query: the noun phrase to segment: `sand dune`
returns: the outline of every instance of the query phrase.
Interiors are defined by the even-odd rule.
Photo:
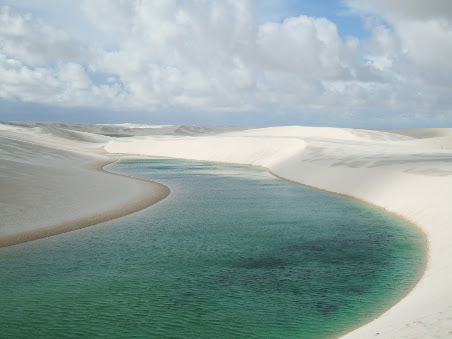
[[[103,126],[121,127],[132,128],[157,128],[168,127],[172,125],[156,125],[140,124],[124,123],[120,123],[118,124],[98,124],[96,125]]]
[[[37,239],[85,227],[138,211],[166,197],[170,190],[165,186],[147,181],[111,174],[101,170],[103,166],[113,160],[96,154],[97,144],[87,143],[86,139],[100,141],[102,137],[89,135],[89,133],[47,129],[36,127],[27,129],[0,125],[0,212],[1,216],[0,231],[0,247]]]
[[[280,127],[273,127],[257,129],[253,129],[241,132],[242,131],[225,133],[225,135],[249,136],[272,137],[294,137],[314,139],[335,139],[342,140],[365,141],[379,141],[383,142],[390,141],[411,140],[411,137],[399,134],[380,131],[353,129],[322,127],[289,126],[288,126],[284,126]]]
[[[110,138],[106,136],[92,133],[73,130],[57,128],[50,126],[45,126],[41,127],[35,127],[36,131],[32,132],[41,135],[48,135],[54,137],[68,140],[72,140],[80,142],[103,143],[109,141]]]
[[[411,146],[421,148],[432,148],[441,149],[452,150],[452,136],[446,136],[442,137],[435,137],[419,139],[415,139],[403,142],[402,145]]]
[[[451,137],[452,135],[452,128],[420,128],[416,129],[412,129],[394,130],[387,130],[385,131],[395,133],[397,134],[404,135],[419,139],[427,138],[442,137]]]
[[[255,129],[220,127],[164,126],[159,128],[128,125],[93,125],[21,122],[0,124],[0,185],[8,194],[0,196],[0,209],[16,230],[28,223],[30,230],[52,224],[67,223],[64,219],[52,220],[47,217],[53,213],[65,216],[71,213],[63,204],[75,204],[82,213],[71,217],[79,218],[92,212],[88,201],[84,206],[83,199],[102,201],[104,195],[108,195],[110,203],[97,210],[101,214],[110,209],[112,201],[122,206],[125,201],[118,198],[118,191],[132,199],[144,193],[142,183],[121,177],[115,177],[86,169],[100,164],[102,153],[138,154],[255,165],[268,168],[271,172],[285,179],[361,199],[411,220],[425,232],[429,242],[428,265],[422,278],[410,294],[377,319],[345,336],[351,338],[415,338],[446,337],[452,332],[452,251],[450,247],[452,216],[450,205],[452,198],[452,156],[451,145],[452,129],[376,130],[300,127],[296,126]],[[52,212],[42,213],[35,208],[43,205],[38,193],[46,190],[50,193],[44,196]],[[100,194],[86,195],[94,183]],[[39,218],[32,214],[18,215],[24,211],[34,211]],[[72,191],[75,198],[61,193]],[[41,224],[27,222],[40,218]],[[2,226],[6,235],[13,231]],[[116,138],[107,135],[119,135],[128,137]]]
[[[35,127],[58,129],[66,131],[77,131],[95,134],[102,136],[140,136],[163,135],[197,136],[206,135],[213,135],[224,132],[245,130],[247,127],[215,126],[197,126],[175,125],[141,125],[124,123],[126,124],[75,124],[63,123],[41,122],[31,122],[27,121],[23,122],[0,122],[3,126],[20,127],[28,129]]]

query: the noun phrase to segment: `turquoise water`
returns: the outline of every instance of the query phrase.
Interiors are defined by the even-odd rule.
[[[425,260],[422,234],[401,220],[362,203],[278,179],[261,169],[251,167],[164,159],[136,159],[109,166],[109,170],[156,180],[169,186],[173,192],[168,198],[146,210],[103,224],[45,239],[0,249],[0,338],[52,338],[73,337],[106,338],[319,338],[335,336],[353,328],[385,310],[410,289],[419,277]]]

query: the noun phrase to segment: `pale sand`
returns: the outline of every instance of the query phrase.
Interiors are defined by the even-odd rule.
[[[384,131],[329,128],[289,127],[276,127],[228,133],[212,136],[184,137],[180,136],[136,137],[111,140],[105,146],[106,152],[159,156],[254,165],[264,167],[281,178],[363,200],[410,220],[424,232],[429,242],[428,264],[420,281],[407,296],[378,318],[346,335],[347,338],[366,338],[376,336],[386,338],[425,338],[450,336],[452,331],[452,214],[452,129],[424,129],[401,131]]]
[[[106,172],[102,168],[115,160],[95,154],[101,145],[92,142],[95,138],[105,141],[102,137],[74,133],[69,140],[65,134],[59,137],[37,130],[11,128],[6,126],[0,125],[0,247],[12,245],[82,228],[123,216],[145,208],[165,198],[170,192],[169,188],[161,184]],[[91,136],[92,140],[85,139]]]

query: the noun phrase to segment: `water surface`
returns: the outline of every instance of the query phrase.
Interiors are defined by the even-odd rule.
[[[252,167],[166,159],[135,159],[108,166],[110,170],[162,182],[173,190],[167,199],[141,212],[85,229],[7,248],[0,249],[0,337],[9,338],[17,337],[182,338],[319,338],[334,336],[352,329],[383,311],[409,290],[417,280],[425,260],[422,235],[414,228],[393,216],[359,202],[278,179],[262,169]]]

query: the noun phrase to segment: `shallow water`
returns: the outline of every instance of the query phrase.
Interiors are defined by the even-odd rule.
[[[169,186],[173,192],[167,199],[141,212],[93,227],[7,248],[0,249],[0,338],[21,337],[45,338],[54,337],[149,338],[318,338],[334,336],[351,329],[382,312],[409,290],[419,277],[425,260],[423,236],[414,228],[393,216],[359,202],[278,179],[261,169],[252,167],[166,159],[135,159],[108,166],[108,170],[156,180]]]

